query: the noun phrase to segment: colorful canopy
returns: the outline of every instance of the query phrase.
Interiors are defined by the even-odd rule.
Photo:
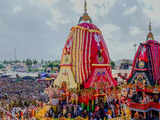
[[[76,26],[72,27],[71,31],[64,48],[63,51],[61,61],[61,65],[60,72],[57,78],[54,83],[55,85],[59,86],[61,85],[63,81],[65,81],[69,87],[76,87],[78,83],[78,86],[82,84],[87,88],[92,87],[94,87],[94,83],[98,84],[101,83],[109,83],[106,85],[110,86],[114,86],[118,84],[117,83],[113,78],[111,74],[110,58],[109,55],[108,50],[105,43],[101,32],[92,22],[90,18],[87,13],[86,5],[87,5],[85,1],[85,12],[81,18],[80,17],[79,23],[81,23]]]
[[[109,87],[110,86],[114,86],[118,83],[112,78],[111,71],[110,60],[108,52],[108,50],[104,41],[103,38],[101,31],[93,24],[89,23],[82,23],[78,25],[73,27],[72,26],[71,32],[66,43],[65,48],[64,46],[61,62],[61,66],[59,75],[55,81],[55,85],[59,86],[62,82],[67,80],[70,81],[70,85],[72,86],[76,83],[80,84],[84,84],[86,88],[91,87],[93,87],[93,85],[96,81],[96,83],[101,82],[108,82]]]
[[[133,83],[138,80],[138,81],[145,82],[145,84],[150,85],[160,84],[160,42],[159,44],[156,40],[155,42],[153,35],[151,31],[151,24],[149,28],[150,31],[147,37],[147,41],[146,41],[143,43],[141,43],[138,49],[134,59],[132,71],[128,80],[128,83]]]

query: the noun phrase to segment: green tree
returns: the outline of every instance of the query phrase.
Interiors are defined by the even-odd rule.
[[[4,59],[3,64],[8,64],[8,62],[9,61],[5,60]]]
[[[33,64],[31,59],[27,59],[26,61],[26,65],[29,66],[31,66]]]
[[[41,62],[42,66],[44,64],[44,60],[42,58]]]
[[[115,67],[115,62],[114,61],[110,61],[112,62],[110,63],[113,70]]]
[[[0,65],[0,69],[1,69],[5,68],[5,66],[1,64]]]
[[[33,60],[33,64],[37,64],[39,62],[37,60]]]
[[[31,70],[32,72],[31,67],[33,63],[31,59],[27,59],[25,63],[28,67],[28,71],[31,72]]]
[[[60,63],[60,61],[57,60],[53,61],[54,68],[55,67],[59,67]]]
[[[23,59],[22,63],[26,63],[25,59],[24,61]]]
[[[51,69],[52,71],[54,66],[53,62],[50,62],[48,65],[48,67],[52,68]]]

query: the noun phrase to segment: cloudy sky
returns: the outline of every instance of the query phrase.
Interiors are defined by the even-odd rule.
[[[9,59],[14,59],[14,50],[16,47],[17,55],[18,59],[34,58],[35,59],[47,59],[52,60],[60,58],[62,50],[71,27],[77,24],[80,16],[83,14],[83,0],[0,0],[0,60]],[[92,19],[93,23],[99,27],[102,30],[105,41],[108,47],[111,59],[116,60],[127,58],[132,59],[134,55],[135,51],[133,44],[138,44],[144,41],[148,32],[148,25],[150,18],[152,21],[152,26],[154,35],[156,40],[160,41],[160,10],[159,3],[160,5],[160,0],[87,0],[88,4],[88,12]]]

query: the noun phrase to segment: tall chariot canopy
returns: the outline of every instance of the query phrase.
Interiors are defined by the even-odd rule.
[[[118,85],[117,84],[117,83],[113,78],[111,72],[110,59],[107,47],[104,41],[102,33],[99,28],[98,29],[96,25],[92,24],[92,21],[90,17],[87,12],[87,3],[85,0],[84,8],[84,12],[83,16],[79,18],[79,24],[71,28],[70,33],[68,37],[65,45],[63,49],[62,57],[61,58],[60,70],[59,74],[57,78],[54,82],[54,85],[59,87],[61,86],[63,82],[65,82],[68,88],[75,88],[81,85],[82,85],[86,88],[95,87],[93,88],[100,86],[101,84],[105,85],[109,87]]]
[[[134,83],[138,82],[138,81],[146,84],[147,85],[152,85],[152,86],[160,84],[160,43],[158,41],[154,40],[154,37],[152,32],[151,23],[149,25],[149,32],[148,34],[145,42],[140,44],[135,56],[132,67],[132,70],[128,79],[128,83]]]

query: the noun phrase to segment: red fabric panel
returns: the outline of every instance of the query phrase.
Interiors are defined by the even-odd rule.
[[[153,74],[154,80],[156,80],[158,82],[160,79],[160,45],[156,43],[158,42],[154,41],[152,42],[150,42],[152,56],[152,60],[153,64],[152,62]]]
[[[137,70],[136,68],[136,64],[138,60],[142,60],[146,62],[148,62],[149,58],[148,54],[150,54],[151,58],[150,60],[151,62],[152,68],[152,72],[154,80],[158,82],[155,83],[160,83],[160,45],[157,41],[153,40],[149,40],[140,45],[138,49],[134,58],[133,64],[132,65],[132,69],[128,79],[130,79],[132,76],[135,70]],[[150,51],[147,51],[149,50],[145,48],[149,47]]]
[[[84,45],[84,37],[83,36],[85,35],[85,31],[83,30],[82,36],[82,40],[81,51],[82,51],[81,56],[81,61],[82,59],[81,64],[81,71],[80,72],[82,80],[82,85],[85,81],[85,76],[83,76],[83,67],[84,53],[83,51],[84,47],[83,49]]]
[[[159,110],[160,110],[160,104],[158,103],[150,102],[146,104],[133,103],[129,103],[129,107],[132,108],[142,110],[146,110],[152,108]]]
[[[75,77],[75,80],[82,78],[82,84],[83,82],[86,86],[90,87],[96,82],[108,82],[109,85],[113,85],[113,86],[117,85],[116,81],[113,78],[111,72],[111,67],[109,66],[100,68],[95,66],[93,68],[92,64],[110,64],[110,59],[108,51],[108,49],[105,43],[102,35],[100,31],[94,24],[82,23],[78,25],[80,27],[75,27],[72,32],[73,32],[73,35],[69,37],[65,45],[64,49],[71,52],[72,60],[74,63],[72,65],[72,70],[75,74],[74,79]],[[79,48],[74,48],[75,52],[73,55],[73,46],[72,46],[68,48],[68,45],[71,43],[75,43],[75,46]],[[101,61],[98,57],[98,52],[101,51],[101,55],[103,59]],[[99,72],[98,70],[100,70],[100,72],[104,72],[104,75],[97,76],[97,72]],[[77,58],[79,55],[76,54],[79,53],[82,55],[81,60],[78,61]],[[83,35],[81,35],[81,30],[84,30]],[[96,39],[95,38],[95,33],[98,37],[98,40]],[[80,41],[78,43],[78,37]],[[83,29],[83,28],[87,28],[88,29]],[[76,60],[73,61],[73,58],[74,59]]]
[[[84,76],[83,80],[84,78],[84,81],[85,83],[87,78],[85,66],[86,62],[85,58],[86,60],[86,54],[85,56],[86,49],[85,51],[86,47],[85,48],[86,44],[86,37],[85,37],[84,37],[84,41],[83,48],[84,46],[83,51],[83,61],[82,65],[83,65]],[[87,34],[87,31],[85,31],[84,34],[84,36],[88,35]]]
[[[127,80],[128,80],[132,77],[136,67],[136,61],[137,63],[139,53],[142,48],[141,44],[138,48],[137,52],[136,52],[132,66],[132,69],[130,74]]]
[[[90,57],[89,59],[90,51],[89,52],[90,47],[89,49],[90,45],[89,47],[91,41],[90,36],[91,33],[89,31],[87,35],[89,36],[86,36],[88,40],[88,43],[86,47],[87,51],[87,53],[86,60],[87,60],[85,65],[87,66],[87,78],[89,77],[89,67],[92,67],[90,66],[91,64],[89,62]],[[87,80],[87,79],[86,79],[86,80]]]
[[[107,70],[106,68],[94,68],[94,70],[92,72],[91,76],[88,81],[84,84],[85,88],[90,88],[90,87],[94,88],[94,86],[95,88],[94,83],[102,83],[100,82],[106,83],[110,86],[109,87],[118,85],[117,84],[117,82],[113,79],[111,75]],[[103,69],[104,73],[103,75],[101,74],[102,75],[97,75],[99,71],[100,73]]]

